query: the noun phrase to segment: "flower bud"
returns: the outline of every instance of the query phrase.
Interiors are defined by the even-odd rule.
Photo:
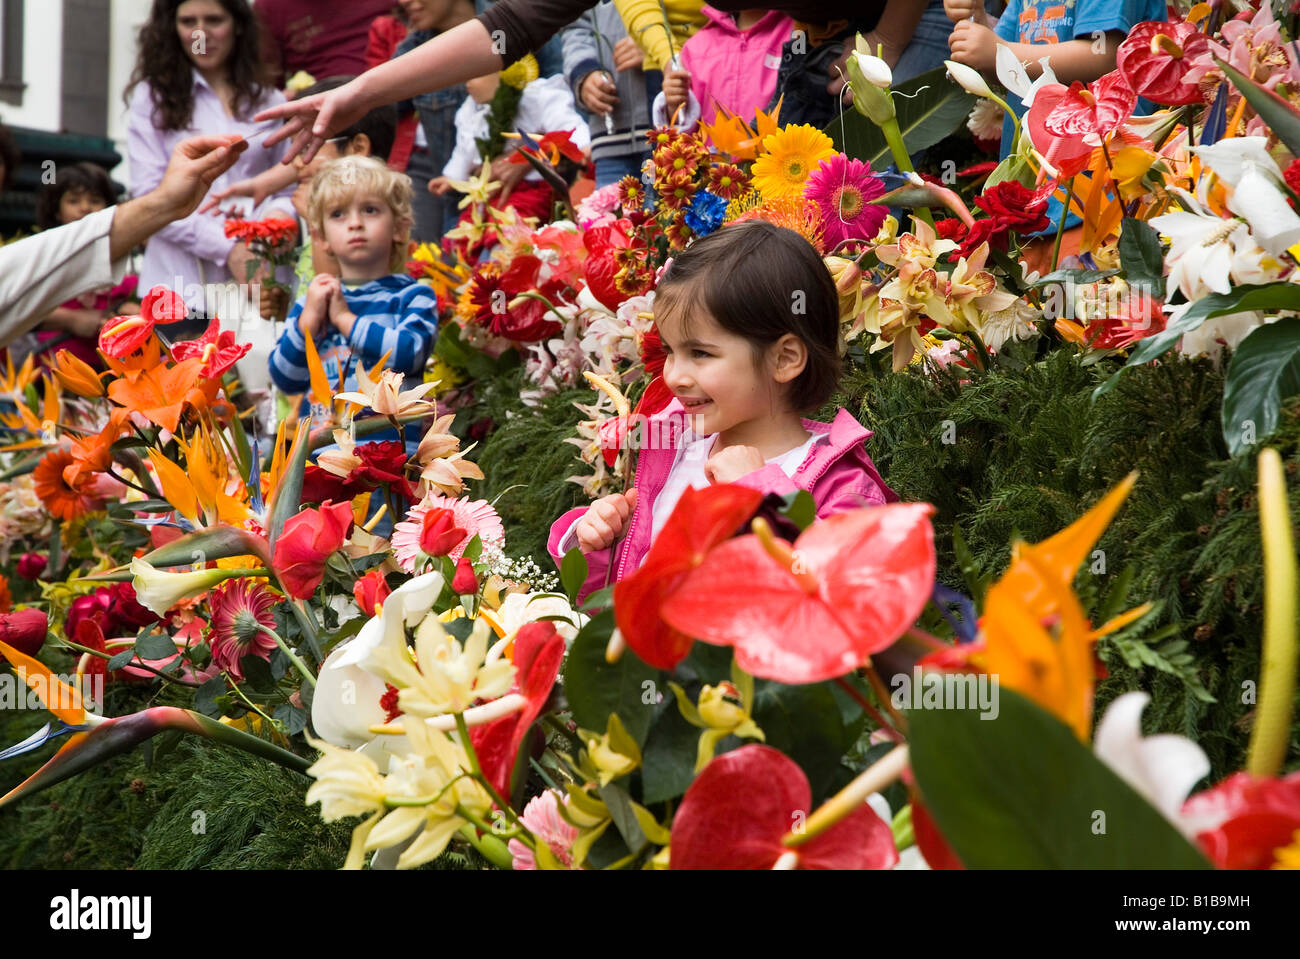
[[[979,97],[990,97],[992,92],[981,74],[976,70],[964,64],[949,60],[945,60],[944,62],[950,77],[969,93]]]
[[[459,595],[469,595],[476,594],[479,589],[472,562],[466,557],[462,556],[457,563],[451,586],[453,591]]]
[[[850,85],[854,95],[854,106],[858,111],[878,125],[895,121],[896,114],[889,87],[893,75],[883,60],[856,52],[848,59],[848,70]]]

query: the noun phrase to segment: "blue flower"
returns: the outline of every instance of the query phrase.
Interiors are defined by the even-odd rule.
[[[701,191],[696,193],[688,207],[684,217],[685,223],[696,236],[706,236],[722,225],[729,203],[723,198],[706,191]]]

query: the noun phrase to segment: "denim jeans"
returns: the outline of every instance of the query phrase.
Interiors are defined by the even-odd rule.
[[[627,154],[601,158],[596,161],[596,169],[595,184],[597,189],[616,183],[625,176],[631,175],[640,178],[642,165],[651,155],[648,151],[641,154]]]
[[[444,231],[441,212],[437,200],[428,190],[428,182],[441,171],[435,171],[430,153],[427,148],[415,148],[411,153],[406,172],[412,182],[413,194],[413,209],[415,221],[411,238],[420,243],[437,243]]]
[[[428,162],[433,176],[441,175],[454,150],[456,135],[454,120],[457,110],[468,94],[463,84],[417,96],[414,101],[428,144]],[[430,237],[430,242],[436,242],[456,224],[459,214],[457,207],[460,197],[454,193],[439,197],[429,197],[433,202],[433,223],[435,235]]]
[[[945,12],[942,0],[931,0],[914,32],[910,43],[904,50],[893,70],[893,80],[896,85],[939,67],[950,57],[948,40],[954,25]]]

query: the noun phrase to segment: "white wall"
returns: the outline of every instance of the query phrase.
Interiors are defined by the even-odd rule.
[[[118,182],[129,183],[129,165],[126,159],[126,112],[123,96],[135,64],[137,50],[136,41],[138,30],[146,20],[151,6],[150,0],[111,0],[110,7],[111,27],[108,104],[108,136],[115,141],[117,150],[125,159],[111,173]]]
[[[21,126],[57,133],[61,126],[61,83],[63,4],[54,0],[26,0],[24,7],[24,32],[23,79],[26,84],[21,107],[0,102],[0,118],[6,125]]]

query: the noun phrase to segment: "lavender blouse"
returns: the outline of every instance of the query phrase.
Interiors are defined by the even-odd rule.
[[[248,113],[248,120],[230,118],[216,93],[196,69],[193,73],[194,109],[188,129],[167,131],[156,128],[150,86],[143,81],[134,89],[130,105],[127,137],[132,196],[142,196],[160,183],[173,149],[181,140],[197,135],[238,134],[249,136],[260,127],[250,119],[259,111],[285,101],[281,92],[269,87]],[[162,284],[181,294],[190,307],[201,311],[204,307],[202,283],[246,282],[246,277],[231,277],[225,263],[236,242],[224,235],[224,216],[197,213],[164,227],[148,241],[140,271],[140,290],[145,291]],[[213,191],[268,170],[283,157],[287,144],[266,151],[259,140],[241,155],[230,170],[213,182]],[[258,218],[270,215],[273,209],[295,217],[291,199],[294,184],[263,202],[251,215]]]

